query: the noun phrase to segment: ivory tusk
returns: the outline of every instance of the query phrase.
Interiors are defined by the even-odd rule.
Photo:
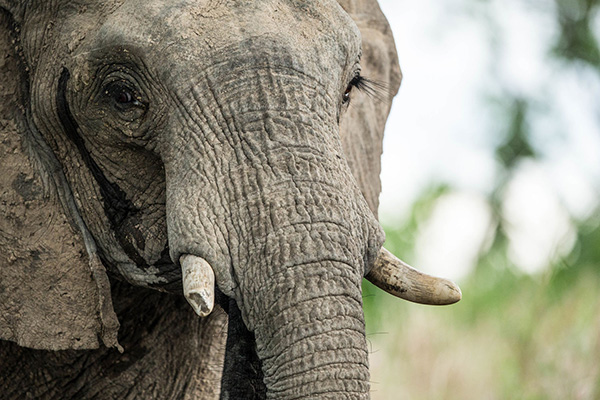
[[[212,311],[214,306],[215,280],[214,272],[208,262],[201,258],[193,255],[186,255],[180,256],[180,263],[182,270],[182,275],[184,296],[197,314],[202,317],[209,315]]]
[[[407,264],[400,260],[383,247],[372,269],[366,277],[369,281],[381,289],[397,297],[416,303],[432,305],[446,305],[458,302],[462,296],[460,289],[455,283],[449,280],[428,275],[418,271]]]

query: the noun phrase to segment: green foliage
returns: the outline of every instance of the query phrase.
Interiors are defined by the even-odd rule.
[[[383,293],[369,284],[364,285],[367,314],[367,335],[372,351],[373,399],[379,399],[569,399],[600,399],[600,370],[596,362],[600,357],[600,296],[599,262],[589,268],[554,268],[539,276],[530,276],[519,272],[511,266],[501,252],[493,252],[481,260],[481,265],[461,285],[465,298],[455,305],[446,307],[431,307],[407,303]]]
[[[505,138],[496,149],[496,155],[502,167],[507,170],[512,170],[522,158],[528,157],[535,158],[536,154],[530,142],[530,135],[527,118],[530,105],[526,98],[518,97],[506,96],[506,100],[497,104],[501,109],[499,114],[505,116],[507,122],[507,126],[501,133]]]
[[[594,217],[577,223],[577,244],[569,256],[565,261],[566,264],[580,268],[588,268],[595,269],[599,267],[600,257],[600,207],[593,213]],[[596,271],[600,273],[600,269]]]
[[[556,0],[557,14],[556,16],[561,29],[561,33],[557,43],[553,46],[553,52],[558,58],[562,58],[570,62],[581,62],[594,68],[600,73],[600,50],[598,45],[598,41],[592,29],[592,25],[597,15],[598,6],[600,6],[600,1],[596,0]]]
[[[587,220],[572,220],[576,231],[575,245],[570,253],[550,265],[541,273],[530,275],[521,272],[510,260],[508,230],[502,212],[505,191],[523,160],[542,160],[544,155],[533,135],[532,117],[537,111],[549,109],[538,93],[518,93],[499,82],[502,87],[490,89],[495,96],[485,101],[496,121],[496,132],[491,132],[498,172],[487,200],[492,208],[494,235],[491,245],[482,252],[472,273],[460,283],[464,299],[456,305],[438,308],[407,303],[384,293],[367,282],[363,284],[367,337],[371,344],[372,387],[374,399],[600,399],[600,295],[600,205]],[[600,73],[600,51],[598,36],[600,0],[555,0],[554,16],[558,29],[556,37],[548,38],[548,63],[560,61],[563,70],[578,71],[584,66]],[[386,227],[388,249],[410,263],[420,227],[428,220],[437,200],[454,189],[442,182],[427,189],[415,203],[408,217],[400,226]],[[473,18],[484,18],[491,31],[500,25],[494,22],[493,1],[464,0],[465,8],[490,9],[486,12],[469,14]],[[492,41],[498,40],[496,32],[492,32]],[[548,12],[548,8],[540,7],[540,12]]]

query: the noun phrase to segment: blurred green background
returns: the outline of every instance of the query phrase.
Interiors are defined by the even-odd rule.
[[[440,163],[441,167],[422,174],[426,166],[384,163],[381,220],[387,234],[386,248],[419,269],[455,279],[461,287],[464,299],[456,305],[440,308],[411,304],[391,297],[366,282],[363,286],[367,334],[371,351],[372,393],[373,399],[600,399],[600,18],[600,0],[501,1],[483,0],[422,1],[380,0],[394,31],[405,76],[386,134],[406,142],[387,142],[383,152],[393,158],[410,159],[410,152],[420,145],[435,156],[417,156],[424,164]],[[432,57],[430,43],[437,43],[465,38],[465,52],[457,54],[456,47],[435,49],[440,68],[425,72],[433,87],[416,78],[410,90],[411,65]],[[449,102],[438,104],[434,98],[466,98],[462,88],[471,91],[463,112],[485,116],[481,119],[467,115],[470,123],[453,125],[445,120],[443,107],[456,114]],[[404,126],[392,120],[409,119],[418,112],[442,120],[440,132],[418,133],[419,121]],[[458,204],[447,199],[477,198],[478,209],[453,222],[444,216]],[[478,156],[458,155],[451,149],[435,150],[440,135],[459,149],[476,148]],[[393,179],[406,189],[403,194],[385,194]],[[436,72],[456,80],[448,87],[435,81]],[[432,134],[424,143],[411,142],[410,136]],[[427,92],[424,102],[410,100],[411,93]],[[462,234],[472,226],[483,226],[475,236]],[[518,47],[531,41],[532,34],[536,38],[534,47]],[[422,22],[413,20],[420,13],[428,14]],[[420,110],[406,112],[412,101]],[[461,75],[460,68],[478,72]],[[442,243],[457,243],[448,251]],[[461,95],[442,93],[460,89]],[[435,155],[450,153],[450,159]],[[408,81],[408,93],[402,92]]]

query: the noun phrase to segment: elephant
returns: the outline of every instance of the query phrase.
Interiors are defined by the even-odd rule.
[[[417,272],[383,248],[384,234],[377,218],[383,131],[392,100],[400,86],[401,74],[391,29],[375,0],[111,0],[100,2],[85,0],[0,0],[0,172],[0,392],[4,398],[93,399],[230,399],[369,398],[368,356],[361,293],[363,276],[400,298],[427,304],[449,304],[460,300],[460,289],[452,282]]]

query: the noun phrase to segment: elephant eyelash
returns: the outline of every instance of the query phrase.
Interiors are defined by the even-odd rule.
[[[342,104],[349,104],[351,99],[350,94],[353,88],[363,92],[370,97],[381,101],[385,101],[387,97],[387,89],[386,85],[380,82],[371,80],[360,75],[356,75],[350,82],[343,96]]]
[[[350,83],[350,86],[355,88],[358,90],[363,92],[369,96],[374,98],[378,100],[385,100],[386,95],[387,91],[387,87],[384,83],[377,81],[372,80],[367,78],[360,75],[356,75]]]

